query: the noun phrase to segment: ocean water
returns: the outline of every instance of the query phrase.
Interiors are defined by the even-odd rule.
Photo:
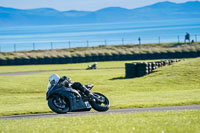
[[[200,40],[200,19],[182,19],[180,20],[154,21],[133,22],[123,23],[111,23],[87,24],[65,25],[36,26],[6,27],[0,27],[0,52],[7,52],[23,50],[53,49],[79,47],[83,47],[103,45],[133,44],[138,45],[139,43],[138,39],[140,36],[141,44],[150,43],[179,42],[177,41],[183,42],[186,32],[190,33],[191,37],[191,40],[198,41]]]

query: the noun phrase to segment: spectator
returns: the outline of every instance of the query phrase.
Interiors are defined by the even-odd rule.
[[[138,38],[139,44],[141,44],[141,38],[140,37]]]
[[[188,33],[186,33],[184,42],[186,43],[187,39],[190,44],[190,34]]]

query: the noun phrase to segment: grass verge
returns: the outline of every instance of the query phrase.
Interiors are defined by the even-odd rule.
[[[11,66],[0,66],[0,73],[5,73],[20,72],[37,71],[57,70],[55,71],[59,70],[70,69],[81,69],[83,70],[87,68],[89,64],[90,65],[94,63],[92,62],[88,62],[90,63],[82,63],[66,64],[58,64],[54,65],[56,64],[48,65],[27,65]],[[112,61],[112,63],[110,62],[98,62],[98,68],[112,68],[121,67],[125,67],[125,65],[124,64],[128,62],[134,62],[132,61]],[[139,62],[138,60],[137,62]]]
[[[68,71],[50,72],[30,75],[12,76],[0,76],[0,115],[25,114],[45,112],[51,112],[47,105],[47,101],[45,99],[45,93],[48,81],[49,74],[56,73],[62,76],[62,75],[66,75],[72,78],[73,81],[79,81],[84,84],[88,84],[90,83],[95,85],[93,91],[100,92],[106,95],[110,100],[111,104],[111,108],[121,108],[144,107],[156,106],[177,105],[200,104],[200,96],[199,98],[200,90],[200,58],[196,58],[192,59],[188,59],[174,64],[170,66],[163,67],[158,69],[153,73],[144,77],[131,79],[124,79],[124,69],[108,69],[86,70]],[[124,66],[124,62],[100,62],[98,67],[113,67]],[[74,64],[74,67],[80,67],[84,64]],[[15,68],[15,66],[8,68]],[[51,69],[56,66],[55,64]]]
[[[44,118],[33,119],[11,120],[0,120],[0,132],[5,133],[9,132],[16,133],[21,132],[26,133],[30,133],[34,132],[41,133],[45,132],[52,133],[58,132],[67,133],[126,133],[124,132],[133,133],[199,133],[200,127],[200,110],[188,110],[186,111],[176,111],[154,112],[133,113],[131,114],[119,114],[97,115],[84,116],[68,117]]]
[[[93,55],[101,55],[130,54],[136,54],[155,53],[162,53],[173,52],[171,53],[178,52],[185,52],[200,51],[200,47],[199,42],[196,42],[191,44],[185,43],[176,43],[148,44],[137,45],[133,44],[123,45],[110,45],[93,47],[89,47],[71,48],[64,49],[44,50],[39,50],[27,51],[7,52],[0,52],[0,59],[6,59],[23,58],[27,59],[30,58],[34,58],[53,57],[83,57]]]

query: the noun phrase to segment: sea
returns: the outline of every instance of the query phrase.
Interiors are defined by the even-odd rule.
[[[190,34],[191,40],[200,41],[200,19],[195,19],[162,20],[150,21],[131,22],[109,23],[81,24],[59,25],[52,25],[30,26],[6,27],[0,27],[0,52],[26,51],[33,50],[58,49],[66,48],[85,47],[90,47],[104,45],[124,45],[126,44],[139,45],[151,43],[157,43],[180,42],[184,42],[184,37],[187,32]]]

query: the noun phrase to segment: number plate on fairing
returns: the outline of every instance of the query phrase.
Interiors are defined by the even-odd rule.
[[[91,108],[91,106],[89,102],[87,101],[85,102],[84,102],[87,108]]]

